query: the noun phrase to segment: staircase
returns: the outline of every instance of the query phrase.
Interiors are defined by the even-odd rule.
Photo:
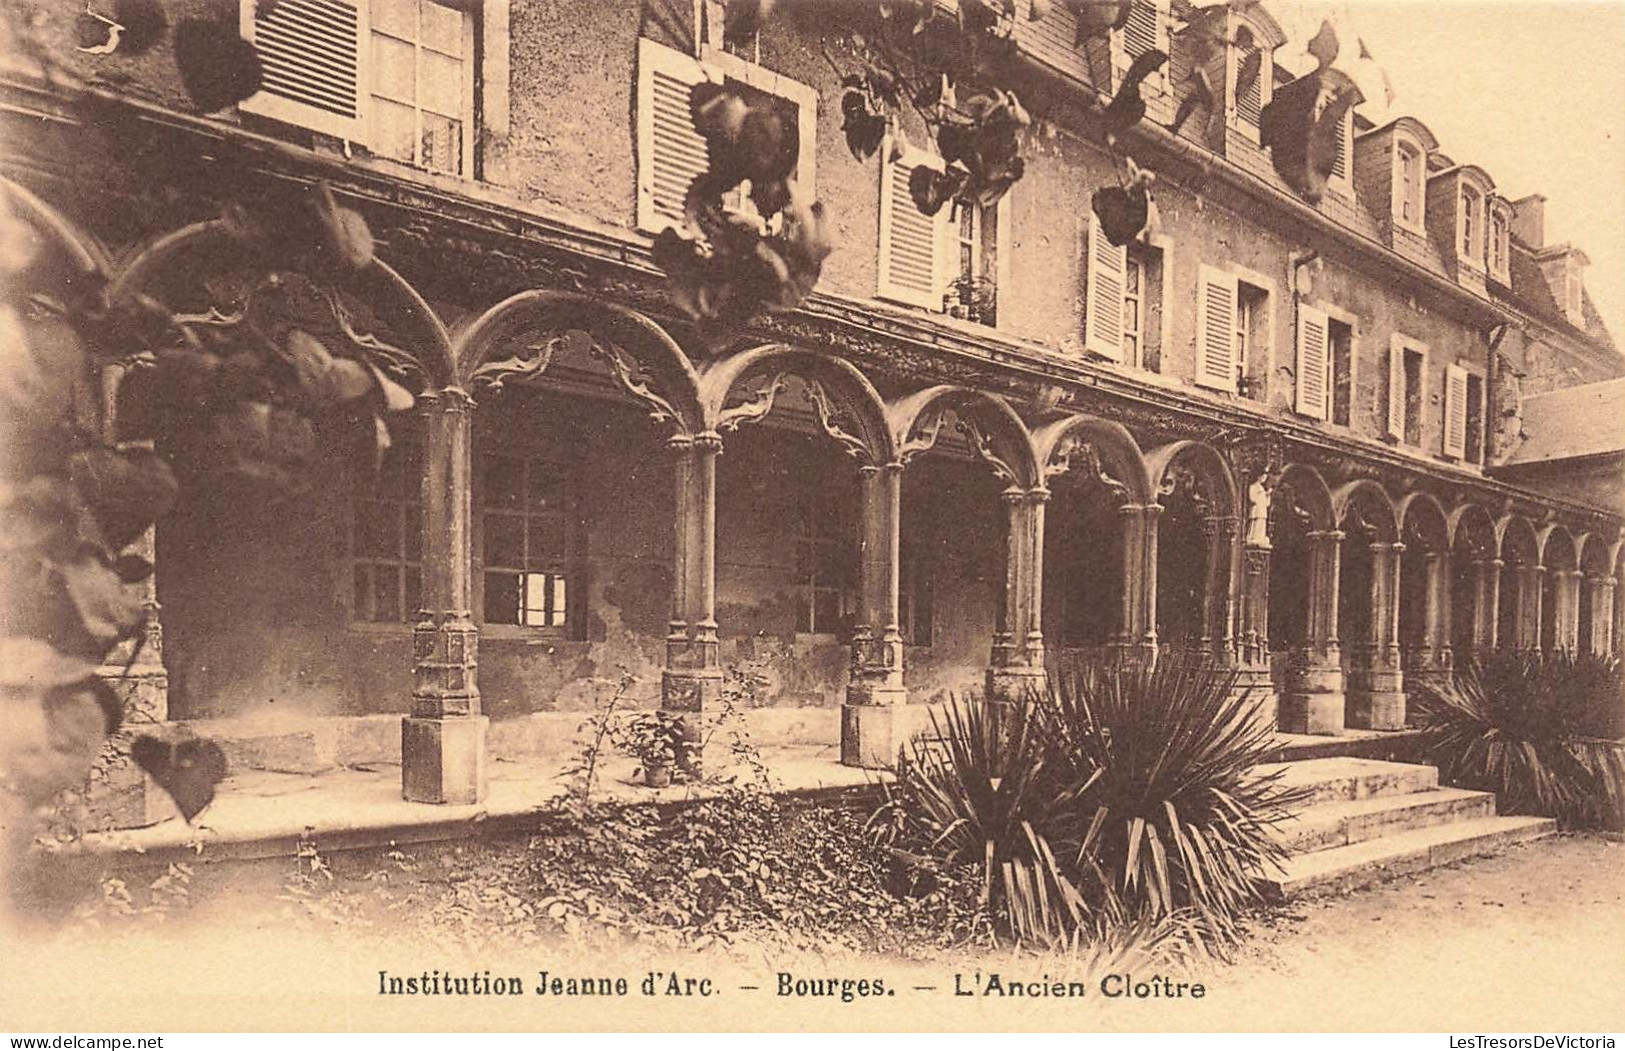
[[[1268,882],[1275,897],[1292,898],[1311,892],[1341,891],[1420,871],[1549,834],[1556,823],[1546,818],[1497,816],[1494,794],[1439,786],[1436,767],[1349,757],[1330,757],[1266,765],[1260,771],[1281,771],[1283,784],[1308,787],[1312,796],[1297,815],[1281,827],[1292,855]]]

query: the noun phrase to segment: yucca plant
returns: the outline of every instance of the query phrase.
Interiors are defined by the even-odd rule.
[[[1020,944],[1048,947],[1061,943],[1082,923],[1087,905],[1049,841],[1069,817],[1071,799],[1051,774],[1026,704],[999,704],[951,699],[939,716],[933,712],[931,735],[913,740],[904,748],[886,801],[870,820],[870,828],[901,863],[920,869],[975,869],[982,883],[981,900],[1003,932]]]
[[[1426,745],[1447,783],[1495,793],[1503,811],[1555,817],[1570,827],[1620,826],[1625,815],[1625,743],[1617,738],[1620,706],[1625,705],[1619,662],[1605,658],[1560,652],[1543,656],[1527,652],[1499,651],[1460,666],[1449,683],[1423,685],[1417,698],[1428,719]]]
[[[1039,712],[1045,753],[1072,787],[1066,798],[1085,830],[1076,847],[1080,870],[1089,872],[1096,885],[1161,918],[1194,909],[1222,935],[1233,933],[1236,917],[1262,899],[1262,878],[1287,855],[1276,828],[1303,799],[1303,792],[1283,786],[1276,775],[1256,772],[1274,746],[1270,727],[1256,718],[1256,702],[1234,690],[1235,672],[1197,658],[1170,654],[1151,668],[1133,662],[1094,660],[1057,669]]]

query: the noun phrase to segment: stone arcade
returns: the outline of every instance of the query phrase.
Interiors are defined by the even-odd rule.
[[[1309,204],[1282,185],[1257,143],[1256,111],[1227,96],[1176,137],[1162,128],[1187,85],[1173,74],[1121,146],[1157,173],[1162,232],[1115,250],[1092,230],[1087,191],[1116,178],[1116,160],[1068,103],[1109,88],[1113,64],[1076,47],[1067,5],[1017,32],[1003,78],[1057,132],[996,208],[964,203],[931,221],[910,210],[904,161],[853,161],[835,125],[839,82],[819,55],[819,32],[795,19],[768,27],[748,54],[712,45],[706,10],[671,0],[659,17],[559,0],[406,5],[422,18],[417,48],[468,78],[450,102],[416,86],[352,83],[356,118],[341,128],[272,88],[232,111],[201,118],[183,112],[159,48],[99,60],[64,50],[86,77],[118,67],[125,128],[86,116],[85,97],[43,79],[9,46],[0,83],[10,207],[80,270],[109,280],[115,296],[153,295],[214,325],[239,324],[246,299],[259,296],[408,383],[418,395],[379,468],[337,434],[311,496],[296,507],[234,489],[200,489],[141,543],[158,566],[141,660],[121,680],[134,705],[206,733],[259,720],[298,729],[317,744],[290,759],[235,751],[237,765],[315,770],[356,761],[399,761],[409,801],[470,804],[482,798],[492,751],[568,734],[596,688],[624,667],[651,687],[639,700],[684,714],[713,709],[725,667],[759,659],[768,669],[767,704],[837,738],[843,763],[890,764],[922,708],[954,690],[1009,695],[1042,685],[1049,656],[1063,650],[1196,651],[1236,669],[1289,732],[1404,727],[1408,688],[1496,645],[1615,652],[1625,603],[1618,495],[1545,488],[1537,469],[1517,466],[1521,398],[1574,383],[1617,378],[1625,366],[1584,295],[1583,252],[1544,242],[1542,198],[1497,197],[1489,174],[1455,164],[1420,121],[1355,113],[1343,136],[1339,175]],[[672,308],[648,256],[649,237],[680,212],[684,126],[661,100],[708,69],[766,87],[803,115],[801,182],[829,205],[839,246],[806,308],[740,325],[692,325]],[[340,288],[323,274],[267,273],[230,246],[216,200],[174,198],[142,166],[154,153],[243,170],[238,188],[324,179],[374,226],[381,262]],[[997,310],[971,311],[945,293],[952,280],[983,278],[997,288]],[[1271,52],[1286,42],[1260,4],[1228,15]],[[1166,0],[1135,0],[1187,70]],[[393,90],[417,90],[409,137],[385,131]],[[106,427],[116,435],[122,369],[105,376]],[[152,814],[139,799],[108,820],[140,825]],[[399,43],[379,5],[368,33]]]

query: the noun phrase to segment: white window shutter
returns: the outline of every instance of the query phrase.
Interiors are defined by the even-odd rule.
[[[709,167],[705,140],[693,129],[688,99],[693,86],[707,78],[703,67],[695,58],[640,37],[637,94],[638,227],[651,234],[682,222],[685,196],[694,178]]]
[[[1446,367],[1445,381],[1445,420],[1443,450],[1446,455],[1461,458],[1465,457],[1468,408],[1468,372],[1457,364]]]
[[[1406,352],[1403,343],[1396,337],[1391,342],[1388,361],[1387,408],[1387,431],[1389,436],[1403,441],[1405,437],[1406,402],[1404,357]]]
[[[941,170],[941,160],[911,147],[895,162],[890,160],[890,142],[882,145],[879,232],[878,296],[934,310],[942,310],[944,243],[947,219],[952,209],[952,203],[945,203],[936,216],[927,216],[919,211],[909,191],[910,174],[919,165]]]
[[[1198,289],[1195,382],[1201,386],[1234,393],[1236,389],[1237,373],[1235,330],[1237,315],[1238,284],[1235,275],[1207,266],[1201,266]]]
[[[1300,304],[1298,310],[1297,354],[1296,365],[1297,390],[1295,408],[1298,413],[1319,420],[1328,419],[1330,361],[1329,326],[1327,314],[1321,310]]]
[[[1101,230],[1098,219],[1091,215],[1088,237],[1088,262],[1085,325],[1085,349],[1114,361],[1122,359],[1123,302],[1126,274],[1126,246],[1113,246]]]
[[[367,5],[350,0],[284,0],[269,6],[257,0],[240,0],[239,25],[241,35],[255,47],[264,73],[260,90],[239,105],[241,110],[361,144],[366,142],[369,55],[371,44]]]

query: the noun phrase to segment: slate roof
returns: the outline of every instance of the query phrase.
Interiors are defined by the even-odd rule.
[[[1602,454],[1625,452],[1625,377],[1560,389],[1524,398],[1522,404],[1525,441],[1506,462],[1508,466],[1563,460]]]
[[[1569,321],[1567,313],[1557,301],[1534,258],[1534,252],[1514,236],[1511,240],[1510,271],[1512,286],[1508,298],[1525,311],[1564,331],[1573,332],[1607,347],[1617,349],[1602,320],[1595,310],[1588,292],[1583,293],[1582,310],[1587,326],[1578,329]]]

